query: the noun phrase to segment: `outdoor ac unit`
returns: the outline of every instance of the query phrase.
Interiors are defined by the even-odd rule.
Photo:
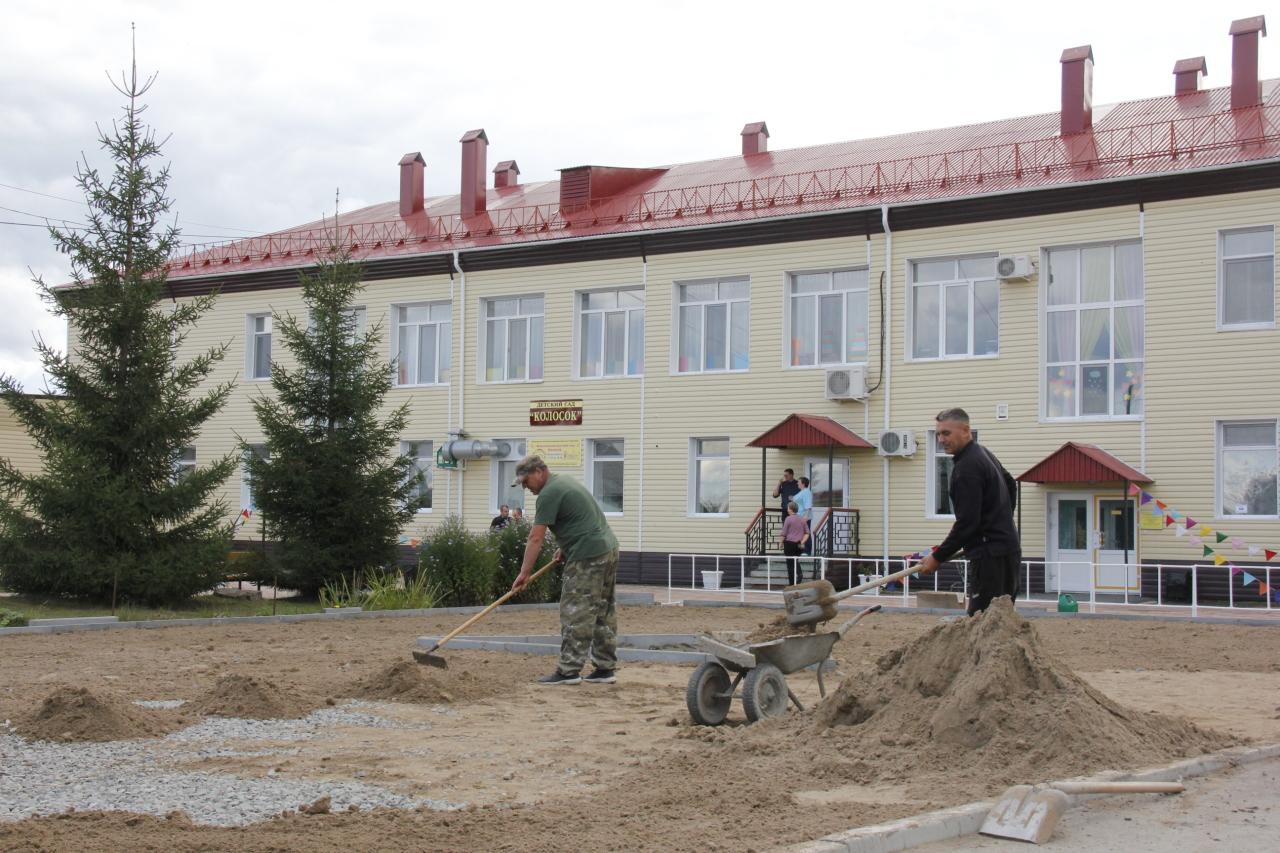
[[[866,371],[864,366],[849,367],[826,370],[825,397],[829,400],[861,400],[867,398]]]
[[[916,450],[915,430],[907,429],[891,429],[881,433],[878,443],[879,454],[883,456],[912,456]]]
[[[1000,256],[996,262],[996,274],[999,279],[1005,281],[1027,281],[1037,273],[1030,254]]]

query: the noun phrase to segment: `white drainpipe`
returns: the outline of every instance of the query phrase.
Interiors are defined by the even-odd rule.
[[[892,353],[892,307],[893,279],[892,272],[893,259],[892,244],[893,236],[889,223],[889,205],[881,205],[882,226],[886,236],[885,251],[885,267],[887,280],[885,292],[885,327],[883,331],[885,338],[885,348],[884,361],[881,367],[884,378],[884,418],[883,427],[886,432],[891,428],[890,402],[891,398],[890,366],[893,360]],[[887,562],[890,557],[890,468],[889,457],[885,456],[883,462],[882,488],[883,492],[883,525],[882,530],[885,571],[889,571]]]
[[[452,261],[454,268],[458,271],[460,283],[459,288],[459,363],[456,372],[458,379],[458,413],[457,430],[465,430],[464,410],[466,371],[465,365],[466,343],[466,307],[467,303],[465,271],[461,268],[459,251],[455,249],[452,253]],[[458,514],[461,519],[464,515],[463,488],[464,469],[458,468]]]

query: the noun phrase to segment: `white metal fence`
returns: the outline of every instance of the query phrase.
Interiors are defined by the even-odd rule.
[[[1194,617],[1201,611],[1280,611],[1272,581],[1272,566],[1257,566],[1243,569],[1261,585],[1256,592],[1238,593],[1237,581],[1243,577],[1222,566],[1195,564],[1102,564],[1062,561],[1022,561],[1022,581],[1018,601],[1043,603],[1067,592],[1085,612],[1095,613],[1100,605],[1189,610]],[[759,555],[686,553],[668,555],[667,575],[668,601],[673,590],[736,592],[740,602],[749,593],[780,593],[787,584],[787,560],[797,559],[801,581],[824,577],[848,589],[875,577],[881,577],[906,569],[913,561],[901,559]],[[967,561],[949,563],[960,568],[958,579],[951,577],[944,581],[939,572],[929,576],[909,576],[892,590],[870,590],[865,594],[898,597],[906,607],[916,591],[950,591],[968,595]],[[1061,579],[1067,567],[1096,581],[1100,574],[1121,574],[1125,581],[1116,588],[1101,587],[1095,582],[1086,589],[1063,588]],[[1174,577],[1186,593],[1170,596],[1169,588]],[[1042,591],[1031,592],[1033,577]],[[1154,573],[1154,584],[1143,583]]]

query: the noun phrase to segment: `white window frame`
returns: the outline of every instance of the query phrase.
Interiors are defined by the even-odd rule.
[[[449,358],[449,370],[452,377],[453,322],[451,301],[447,299],[400,303],[394,303],[390,306],[391,314],[390,352],[392,361],[398,365],[393,376],[397,387],[447,387],[452,383],[439,381],[441,369],[441,355],[447,353]],[[400,352],[399,345],[401,327],[409,325],[419,327],[431,325],[436,326],[436,367],[435,376],[431,382],[400,382],[401,370],[399,363]],[[434,309],[448,305],[450,317],[449,321],[434,321],[403,323],[399,319],[401,309],[422,308]],[[449,338],[448,347],[442,347],[440,326],[449,326]]]
[[[1003,302],[1002,283],[995,274],[994,261],[1001,255],[997,250],[949,255],[907,258],[906,263],[906,295],[904,325],[905,341],[904,355],[906,363],[927,363],[945,361],[964,361],[991,360],[1000,358],[1001,306]],[[926,287],[937,287],[939,294],[939,315],[938,342],[939,356],[918,356],[914,355],[916,335],[915,308],[917,290]],[[995,282],[997,301],[996,348],[995,353],[974,354],[974,312],[975,304],[974,287],[977,282]],[[967,289],[967,351],[963,354],[946,354],[946,288],[962,286]],[[915,280],[915,264],[949,262],[957,264],[957,275],[960,262],[968,260],[983,260],[992,259],[992,276],[976,278],[959,278],[917,284]]]
[[[574,380],[596,381],[607,379],[637,379],[643,377],[645,358],[645,329],[642,325],[647,322],[647,292],[643,285],[578,290],[574,292],[574,329],[572,351],[573,366],[571,375]],[[603,315],[621,313],[624,317],[623,333],[624,337],[624,363],[628,372],[632,360],[637,360],[640,366],[639,372],[603,373],[605,362],[603,351],[606,333],[603,324],[601,341],[602,351],[601,365],[602,373],[598,376],[587,376],[582,374],[582,360],[588,315]],[[643,305],[611,308],[583,308],[584,298],[592,295],[622,292],[639,293],[645,301]],[[637,312],[643,316],[639,342],[632,340],[631,327],[632,315]],[[638,348],[639,360],[632,358]]]
[[[179,454],[174,460],[171,481],[176,484],[182,481],[198,468],[198,448],[193,445],[180,448]],[[190,451],[190,459],[183,458],[187,451]]]
[[[1042,247],[1040,253],[1040,282],[1038,301],[1039,326],[1040,397],[1038,419],[1039,423],[1100,422],[1139,422],[1145,418],[1145,410],[1137,414],[1079,414],[1064,416],[1049,416],[1049,397],[1051,393],[1047,375],[1051,365],[1049,361],[1049,314],[1057,310],[1071,310],[1070,306],[1052,306],[1048,303],[1050,280],[1050,252],[1111,247],[1113,260],[1113,288],[1115,283],[1114,272],[1114,249],[1123,245],[1138,245],[1142,259],[1143,297],[1137,300],[1117,300],[1113,298],[1107,302],[1084,303],[1078,300],[1073,304],[1076,315],[1075,338],[1076,357],[1073,364],[1079,370],[1083,365],[1101,362],[1080,358],[1080,312],[1090,307],[1107,307],[1112,310],[1110,331],[1113,348],[1107,363],[1110,368],[1119,363],[1141,361],[1144,367],[1143,390],[1145,399],[1146,289],[1145,246],[1142,238],[1122,238],[1113,240],[1065,244]],[[1115,328],[1115,308],[1141,307],[1143,312],[1143,353],[1140,357],[1127,359],[1116,358],[1114,352]],[[1074,390],[1077,395],[1077,412],[1079,406],[1080,378],[1078,374]],[[1114,405],[1114,392],[1112,388],[1109,399]],[[1110,372],[1110,381],[1114,385],[1114,373]],[[1076,275],[1080,275],[1079,264]]]
[[[400,445],[400,454],[412,460],[423,459],[428,459],[427,467],[424,472],[424,483],[432,492],[432,503],[435,499],[434,480],[435,467],[434,460],[434,443],[430,440],[401,440]],[[434,507],[419,507],[415,510],[417,514],[429,514],[434,512]],[[418,454],[410,456],[411,451],[416,447],[420,450]],[[420,452],[425,448],[425,453]]]
[[[1275,261],[1276,257],[1275,240],[1275,227],[1271,224],[1255,225],[1220,229],[1217,233],[1217,308],[1216,316],[1218,331],[1240,331],[1276,329],[1276,299],[1275,295],[1276,275]],[[1265,231],[1272,231],[1272,249],[1269,257],[1272,259],[1272,319],[1268,321],[1253,321],[1237,323],[1226,323],[1223,317],[1225,306],[1226,268],[1229,261],[1264,258],[1269,256],[1260,254],[1228,256],[1225,253],[1225,241],[1228,236],[1243,233]]]
[[[672,291],[671,356],[670,372],[671,376],[681,376],[748,372],[750,368],[751,334],[751,280],[749,275],[731,275],[718,277],[675,281]],[[704,369],[700,366],[705,363],[706,342],[705,305],[726,305],[726,364],[732,356],[733,304],[745,304],[747,312],[747,366],[742,368],[728,367],[721,369]],[[701,343],[698,369],[680,370],[682,322],[680,318],[682,304],[694,304],[703,306],[701,332]],[[744,298],[720,298],[717,291],[717,298],[706,302],[682,303],[681,296],[686,286],[713,285],[718,287],[723,284],[746,284],[748,295]]]
[[[724,459],[730,462],[730,475],[728,484],[729,494],[727,498],[731,510],[732,476],[731,460],[732,456],[731,437],[712,435],[691,437],[689,443],[687,486],[688,495],[687,516],[691,518],[728,518],[731,512],[715,513],[699,512],[697,504],[699,479],[699,461],[706,459]],[[698,453],[700,441],[721,441],[730,442],[730,452],[724,456],[712,455],[703,456]]]
[[[811,370],[854,365],[865,365],[869,363],[871,322],[870,313],[870,271],[867,264],[828,268],[792,270],[784,273],[783,334],[782,367],[788,370]],[[815,297],[817,318],[815,329],[815,362],[811,364],[793,364],[793,342],[794,302],[798,295],[794,293],[795,279],[798,275],[830,275],[832,289],[799,295]],[[821,314],[820,303],[817,296],[842,294],[841,325],[841,361],[825,362],[820,360]],[[859,293],[865,303],[867,346],[867,358],[852,361],[846,360],[848,353],[848,300]],[[863,285],[835,290],[834,274],[845,272],[867,272],[867,282]]]
[[[245,373],[246,381],[253,382],[270,381],[270,351],[273,345],[274,327],[272,311],[250,313],[246,315],[246,330]],[[269,351],[268,362],[268,369],[266,375],[260,376],[256,374],[256,354],[259,337],[266,337]],[[260,332],[256,331],[256,323],[258,319],[266,319],[266,332]]]
[[[478,304],[479,325],[477,359],[477,383],[493,385],[506,384],[533,384],[544,382],[546,366],[546,294],[541,291],[515,294],[481,297]],[[541,377],[535,378],[513,379],[488,379],[488,350],[489,324],[491,320],[503,320],[508,329],[512,319],[529,319],[525,350],[525,362],[527,371],[532,373],[530,356],[534,337],[532,332],[534,318],[540,320]],[[518,303],[517,308],[518,313],[508,317],[490,318],[488,312],[489,305],[494,302],[530,299],[542,299],[542,310],[537,313],[522,313]],[[508,345],[503,369],[504,374],[509,371],[509,332],[503,332]]]
[[[259,510],[252,503],[246,466],[242,462],[241,469],[241,510],[247,509],[255,513]],[[253,451],[263,458],[270,460],[271,456],[268,446],[264,443],[255,443],[250,445]],[[243,459],[248,459],[248,451],[241,454]]]
[[[600,505],[605,517],[623,517],[625,513],[626,499],[626,440],[620,437],[614,438],[604,437],[586,439],[586,449],[584,478],[586,486]],[[607,456],[601,458],[622,463],[623,467],[623,511],[609,511],[604,509],[596,493],[595,461],[597,461],[596,446],[598,442],[607,442],[614,443],[620,446],[622,450],[622,456]]]
[[[937,446],[936,429],[928,429],[926,433],[926,495],[925,518],[933,520],[943,520],[954,521],[955,517],[954,513],[944,514],[936,512],[935,508],[937,504],[936,499],[940,485],[938,474],[938,460],[942,458],[952,458],[952,454],[945,453]],[[978,442],[979,431],[975,429],[972,432],[974,444]]]
[[[1229,418],[1215,421],[1215,500],[1214,515],[1216,520],[1280,520],[1280,515],[1227,514],[1223,512],[1223,476],[1225,472],[1223,458],[1225,447],[1223,440],[1223,426],[1269,424],[1280,429],[1280,424],[1276,418]],[[1280,478],[1280,430],[1278,429],[1276,439],[1272,448],[1277,455],[1277,471]],[[1266,449],[1266,445],[1257,445],[1252,449]],[[1247,446],[1241,445],[1232,449],[1251,449]]]
[[[499,476],[501,462],[518,462],[527,452],[528,440],[525,436],[516,438],[496,438],[492,441],[510,444],[510,451],[504,455],[490,457],[490,475],[489,512],[497,514],[502,504],[509,502],[508,493],[510,480]],[[520,506],[522,510],[530,506],[532,493],[525,491]],[[532,514],[525,513],[525,517],[532,523]]]

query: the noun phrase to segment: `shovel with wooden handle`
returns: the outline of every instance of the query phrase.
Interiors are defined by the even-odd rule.
[[[782,591],[789,624],[797,627],[829,621],[837,615],[837,604],[840,600],[906,577],[917,572],[918,568],[909,568],[868,582],[836,594],[833,585],[825,579],[807,582],[787,587]]]
[[[1085,783],[1064,783],[1045,786],[1015,786],[1007,790],[988,814],[979,832],[986,835],[1042,844],[1048,840],[1071,802],[1068,795],[1083,794],[1124,794],[1147,793],[1171,794],[1184,792],[1185,786],[1175,783],[1127,782]]]
[[[526,588],[534,580],[558,562],[553,559],[530,576],[524,585],[519,589],[510,590],[484,609],[473,616],[453,631],[435,643],[429,650],[413,650],[413,657],[418,663],[427,665],[444,670],[448,670],[448,663],[443,657],[433,654],[445,644],[514,595]]]

